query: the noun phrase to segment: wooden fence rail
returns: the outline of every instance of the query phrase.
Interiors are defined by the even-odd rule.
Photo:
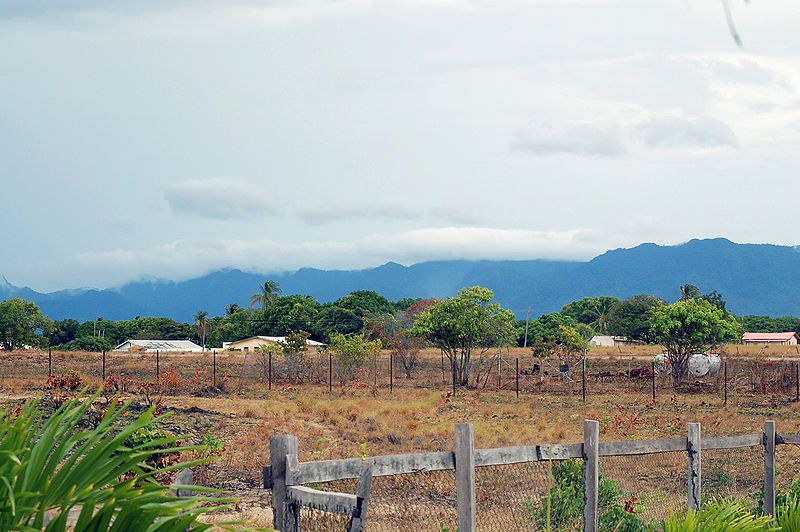
[[[764,447],[764,514],[775,515],[775,450],[777,445],[787,444],[800,445],[800,435],[776,434],[774,421],[765,421],[764,433],[729,437],[702,437],[700,423],[689,423],[687,437],[644,441],[599,442],[599,422],[587,419],[584,423],[584,443],[549,444],[480,449],[474,449],[474,430],[471,424],[455,424],[455,451],[378,456],[362,458],[308,462],[297,462],[297,437],[279,434],[270,438],[271,464],[263,469],[264,487],[272,490],[274,526],[283,531],[301,531],[299,508],[304,506],[356,516],[355,509],[359,511],[354,530],[363,525],[368,505],[370,483],[364,477],[387,476],[446,470],[455,470],[458,531],[475,531],[476,525],[475,468],[480,467],[552,460],[583,459],[584,465],[583,531],[597,532],[598,464],[598,457],[642,455],[671,452],[687,452],[687,509],[698,509],[701,501],[702,455],[704,450]],[[360,478],[357,495],[324,492],[301,486],[307,484]]]

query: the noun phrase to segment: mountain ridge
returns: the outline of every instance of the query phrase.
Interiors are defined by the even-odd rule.
[[[0,298],[19,297],[34,301],[52,319],[74,318],[83,321],[99,317],[116,320],[151,315],[187,322],[197,310],[208,310],[212,316],[223,314],[225,304],[236,303],[246,307],[258,284],[269,278],[278,282],[284,293],[310,295],[322,302],[333,301],[355,290],[373,290],[393,301],[408,297],[441,298],[455,295],[461,287],[479,285],[491,288],[500,304],[524,318],[529,305],[532,317],[560,309],[566,303],[584,297],[608,295],[622,299],[645,292],[673,302],[680,296],[679,285],[696,284],[704,292],[719,291],[733,313],[777,316],[800,315],[800,286],[795,286],[794,280],[800,278],[800,249],[796,246],[782,246],[770,244],[738,244],[724,238],[697,239],[671,246],[643,243],[634,247],[609,250],[585,262],[537,259],[527,260],[475,260],[429,261],[406,266],[391,261],[377,267],[360,270],[326,270],[307,268],[274,274],[260,274],[227,267],[186,281],[172,281],[150,277],[107,289],[63,290],[42,294],[26,287],[17,288],[0,275]]]

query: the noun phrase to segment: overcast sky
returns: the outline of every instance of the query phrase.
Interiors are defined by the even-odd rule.
[[[744,45],[739,49],[729,32],[720,0],[483,0],[132,1],[4,0],[0,5],[0,168],[3,226],[0,236],[0,272],[13,284],[41,290],[113,286],[144,276],[182,280],[227,266],[268,273],[304,267],[363,269],[391,260],[405,264],[438,259],[588,259],[611,248],[721,236],[737,241],[799,245],[797,199],[800,195],[800,8],[798,0],[731,0],[732,15]]]

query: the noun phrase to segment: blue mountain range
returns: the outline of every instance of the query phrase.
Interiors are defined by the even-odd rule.
[[[0,299],[20,297],[33,301],[52,319],[72,318],[82,321],[98,318],[117,320],[145,316],[167,317],[189,323],[193,313],[204,309],[214,316],[223,314],[225,304],[236,303],[247,308],[250,296],[258,290],[258,284],[269,279],[279,282],[284,295],[297,294],[309,295],[321,302],[333,301],[355,290],[373,290],[393,301],[409,297],[442,298],[453,296],[460,288],[478,285],[492,289],[501,305],[523,319],[530,307],[531,318],[557,310],[570,301],[603,295],[625,298],[642,293],[652,294],[671,302],[680,297],[680,286],[688,283],[696,285],[705,293],[715,290],[722,294],[729,310],[739,315],[800,316],[800,248],[767,244],[737,244],[723,238],[695,240],[672,247],[646,243],[632,248],[611,250],[587,262],[539,260],[505,261],[434,261],[405,266],[391,262],[375,268],[349,271],[303,268],[297,271],[272,274],[249,273],[234,269],[218,270],[201,277],[179,282],[158,280],[135,281],[116,288],[68,290],[45,293],[13,286],[0,275]]]

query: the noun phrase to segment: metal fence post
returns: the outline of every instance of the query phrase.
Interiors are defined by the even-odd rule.
[[[268,356],[269,356],[268,363],[268,389],[271,390],[272,386],[272,352],[270,352]]]
[[[102,351],[102,381],[105,382],[106,364],[106,350]]]
[[[52,350],[50,347],[48,350],[48,376],[49,378],[52,374]]]
[[[767,419],[764,426],[764,487],[763,510],[765,515],[775,516],[775,451],[776,445],[775,422]]]
[[[474,429],[472,424],[457,423],[455,427],[455,458],[458,523],[458,532],[474,532],[476,528],[475,468],[474,449]]]
[[[156,355],[156,381],[157,383],[160,381],[160,377],[159,358],[159,351],[157,348]]]
[[[389,374],[390,394],[393,393],[393,352],[390,352],[389,363]]]
[[[598,532],[598,509],[599,463],[599,422],[594,420],[584,420],[584,433],[583,454],[584,466],[583,470],[584,478],[582,511],[584,532]]]
[[[286,494],[286,471],[287,455],[292,454],[297,455],[298,449],[298,441],[296,436],[290,435],[272,435],[270,439],[271,472],[272,480],[272,496],[273,518],[273,527],[280,529],[284,522],[284,518]]]
[[[699,511],[701,503],[701,428],[700,423],[688,423],[687,449],[688,457],[688,509],[691,510]]]

